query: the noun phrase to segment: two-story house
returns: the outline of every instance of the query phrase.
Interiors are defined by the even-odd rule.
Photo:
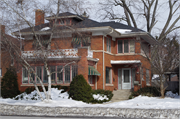
[[[142,30],[131,27],[118,22],[98,22],[91,19],[67,12],[65,13],[60,13],[55,21],[55,16],[51,16],[44,18],[44,12],[40,10],[36,10],[36,15],[34,31],[36,34],[42,37],[47,37],[49,38],[54,24],[57,26],[54,33],[51,45],[51,49],[55,49],[55,46],[59,50],[63,51],[65,54],[69,54],[68,61],[76,61],[76,64],[70,65],[64,68],[62,73],[57,72],[51,76],[52,80],[52,85],[60,85],[69,86],[74,76],[81,73],[93,89],[103,89],[107,90],[122,89],[134,89],[134,85],[136,87],[135,91],[138,88],[151,85],[151,66],[146,57],[150,57],[150,49],[152,44],[157,44],[157,41],[148,33]],[[21,29],[21,35],[24,39],[25,37],[22,55],[29,56],[30,60],[33,55],[34,47],[32,47],[36,44],[33,40],[34,36],[32,32],[32,28]],[[33,85],[28,76],[24,68],[22,70],[18,75],[18,81],[20,90],[23,90],[28,87]],[[63,65],[63,57],[58,54],[53,54],[48,57],[51,59],[51,63],[50,70],[54,71],[58,71]],[[33,64],[34,67],[38,75],[46,85],[47,81],[46,72],[45,74],[44,67],[40,64]],[[17,31],[12,34],[18,36],[19,34]],[[44,22],[45,18],[48,22],[46,23]],[[36,81],[36,77],[32,78]]]

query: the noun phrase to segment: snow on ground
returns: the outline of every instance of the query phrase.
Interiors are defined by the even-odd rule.
[[[108,99],[106,95],[102,96],[99,94],[93,94],[93,98],[97,100],[105,100],[103,99],[109,100],[109,97]]]
[[[169,92],[165,95],[174,97],[176,98],[167,97],[163,99],[159,98],[160,97],[155,97],[139,96],[133,99],[129,100],[111,103],[97,104],[88,104],[81,101],[77,101],[70,99],[68,99],[68,94],[67,92],[63,93],[60,92],[63,90],[57,90],[56,88],[52,88],[52,100],[48,102],[46,101],[48,100],[42,101],[40,99],[36,93],[36,91],[30,92],[32,93],[28,95],[24,93],[20,95],[17,97],[22,97],[21,95],[24,95],[23,98],[18,100],[10,99],[4,99],[0,98],[0,103],[4,104],[21,105],[43,106],[54,107],[58,107],[56,106],[63,107],[102,107],[121,108],[134,108],[153,109],[180,109],[180,100],[179,96],[176,95],[175,97],[172,93],[173,92]],[[93,95],[94,98],[103,99],[108,97],[103,97],[99,95]],[[44,95],[41,91],[41,93],[43,96],[44,98]],[[32,98],[36,99],[38,100],[32,100]]]

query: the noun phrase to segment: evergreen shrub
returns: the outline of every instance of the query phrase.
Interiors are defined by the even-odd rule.
[[[69,98],[71,98],[78,101],[82,101],[88,103],[92,102],[93,100],[92,94],[92,90],[90,86],[84,78],[83,75],[78,75],[74,77],[73,80],[70,84],[70,88],[68,92],[69,96]]]
[[[1,88],[1,94],[3,98],[12,98],[18,95],[19,93],[20,95],[20,92],[18,86],[16,70],[12,67],[11,67],[9,68],[8,68],[5,74],[2,79]]]
[[[160,90],[155,87],[149,86],[147,87],[140,88],[138,91],[133,91],[129,97],[129,99],[131,99],[140,95],[152,97],[156,97],[161,95],[159,91],[157,90]]]

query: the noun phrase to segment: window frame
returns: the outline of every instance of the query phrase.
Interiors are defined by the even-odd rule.
[[[121,39],[117,40],[117,54],[129,54],[127,53],[131,54],[129,53],[135,53],[135,40],[133,39]],[[119,52],[119,45],[118,41],[122,41],[122,52],[123,53]],[[128,41],[128,52],[125,53],[125,43],[124,45],[125,42],[123,41]],[[131,52],[131,41],[133,41],[134,48],[134,52]]]

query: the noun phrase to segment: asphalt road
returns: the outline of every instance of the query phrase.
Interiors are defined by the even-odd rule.
[[[35,116],[37,117],[31,116],[33,117],[27,116],[0,116],[0,119],[126,119],[124,118],[119,118],[113,117],[115,118],[111,117],[39,117]],[[133,119],[131,118],[125,118],[128,119]]]

